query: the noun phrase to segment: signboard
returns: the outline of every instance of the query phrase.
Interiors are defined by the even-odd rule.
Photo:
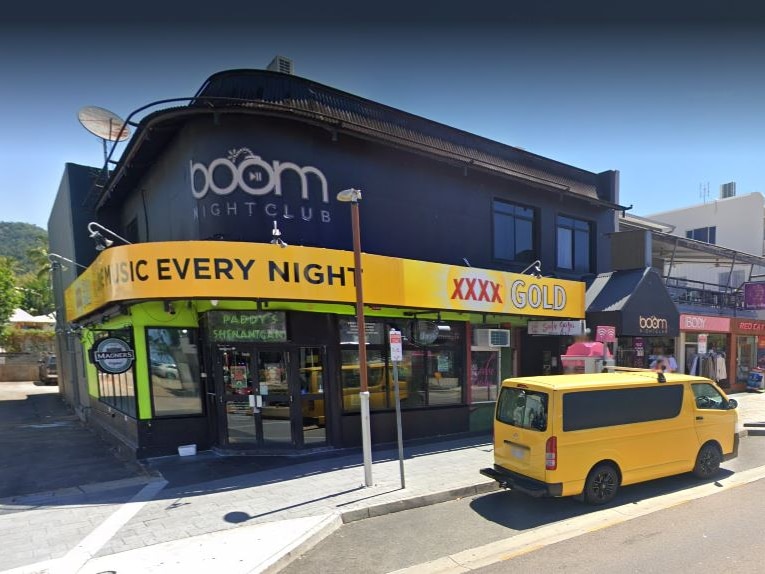
[[[274,311],[210,311],[205,314],[208,336],[212,342],[282,342],[287,341],[286,323],[286,316],[284,312]]]
[[[616,341],[616,328],[613,326],[598,326],[596,329],[596,335],[595,340],[601,342],[607,343]]]
[[[358,322],[354,319],[339,319],[340,337],[340,344],[358,344]],[[365,322],[365,335],[367,344],[380,345],[384,344],[384,324],[377,322],[371,322]]]
[[[745,309],[758,310],[765,309],[765,282],[748,282],[743,284],[744,305]]]
[[[698,334],[698,343],[697,350],[698,354],[703,354],[707,353],[707,349],[708,335],[706,334]]]
[[[585,321],[581,320],[573,321],[528,321],[528,335],[565,335],[570,336],[581,335],[585,333],[586,325]]]
[[[94,262],[66,289],[66,319],[73,321],[109,304],[122,301],[205,298],[254,300],[258,298],[291,301],[339,303],[355,303],[356,296],[353,252],[291,245],[288,250],[276,249],[271,244],[211,241],[185,241],[181,242],[155,242],[118,246],[102,251]],[[488,270],[367,254],[362,254],[365,304],[372,305],[504,314],[515,314],[556,318],[584,318],[585,284],[581,282]]]
[[[98,341],[95,345],[92,351],[92,359],[98,369],[104,373],[113,374],[120,374],[126,372],[131,369],[135,356],[131,344],[119,337],[108,337]]]
[[[681,314],[680,319],[680,330],[685,331],[720,332],[725,333],[730,332],[731,328],[731,320],[727,317],[716,317],[696,315]]]
[[[403,360],[402,337],[401,332],[393,329],[389,332],[390,352],[390,357],[391,361],[399,361],[399,362]]]
[[[735,331],[749,334],[765,334],[765,322],[753,320],[739,320],[736,326]]]

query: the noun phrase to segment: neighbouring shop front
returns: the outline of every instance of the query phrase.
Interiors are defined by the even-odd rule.
[[[677,353],[679,365],[684,373],[702,376],[714,380],[723,388],[729,388],[731,384],[731,369],[735,362],[735,352],[732,347],[733,342],[732,327],[734,320],[728,317],[685,314],[680,314],[680,334],[677,344]]]
[[[129,445],[141,457],[174,453],[179,445],[196,444],[200,450],[213,447],[228,451],[283,452],[295,449],[356,446],[360,443],[358,326],[354,314],[355,291],[351,252],[304,247],[281,248],[268,244],[192,241],[135,244],[107,249],[67,290],[67,321],[81,325],[80,338],[91,359],[86,366],[92,420]],[[517,334],[532,317],[581,320],[584,314],[584,283],[365,254],[363,258],[366,311],[367,367],[374,443],[395,441],[395,401],[388,333],[393,327],[403,333],[403,360],[398,364],[405,439],[489,430],[499,381],[517,372]]]
[[[755,369],[765,369],[765,321],[750,319],[733,319],[732,324],[732,337],[735,341],[731,348],[733,357],[730,362],[733,369],[730,379],[733,390],[740,391],[745,390],[750,374]]]
[[[593,334],[599,325],[616,327],[616,365],[637,368],[650,368],[658,356],[675,358],[675,340],[679,333],[680,314],[658,273],[651,268],[635,270],[616,271],[599,275],[588,288],[586,293],[587,323]]]

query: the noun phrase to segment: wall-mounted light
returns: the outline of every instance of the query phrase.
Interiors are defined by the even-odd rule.
[[[522,271],[521,270],[521,274],[525,274],[527,271],[531,270],[533,275],[537,278],[542,278],[541,267],[541,260],[537,260],[533,262]]]
[[[113,245],[114,241],[104,236],[102,232],[106,233],[128,245],[132,244],[131,242],[111,230],[96,222],[89,222],[87,228],[90,235],[89,235],[96,243],[95,249],[98,251],[102,251],[107,248]]]
[[[83,269],[88,268],[84,265],[80,264],[73,260],[62,256],[58,254],[54,253],[49,253],[47,257],[51,264],[51,268],[54,269],[59,267],[63,269],[67,268],[62,262],[70,263],[74,265]]]
[[[278,221],[274,220],[274,227],[272,231],[272,236],[273,238],[270,243],[278,245],[282,248],[288,247],[288,244],[281,239],[281,232],[278,228],[277,222]]]
[[[210,302],[213,307],[217,307],[219,303],[220,302],[216,299],[214,299],[210,300]]]
[[[164,311],[171,315],[175,315],[176,311],[173,304],[169,301],[165,301],[164,304]]]

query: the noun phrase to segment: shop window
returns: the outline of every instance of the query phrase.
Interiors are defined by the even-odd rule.
[[[376,334],[369,339],[381,344],[367,344],[367,368],[370,397],[370,410],[385,410],[395,408],[395,394],[393,373],[386,333],[392,328],[402,331],[403,359],[398,365],[400,395],[402,408],[416,408],[457,404],[463,404],[464,356],[464,326],[459,323],[391,319],[387,321],[377,321],[367,325],[367,335]],[[360,373],[357,341],[353,341],[356,326],[341,326],[341,347],[341,377],[343,393],[343,408],[345,412],[359,412]],[[350,329],[350,334],[342,335],[345,328]]]
[[[698,228],[686,231],[686,238],[687,238],[711,244],[716,244],[716,226],[706,227]]]
[[[509,261],[530,262],[536,259],[536,248],[534,238],[535,216],[534,209],[496,200],[493,203],[494,241],[494,258]]]
[[[558,216],[557,221],[557,268],[586,273],[591,272],[591,226],[589,222],[568,217]]]
[[[474,403],[478,402],[495,401],[500,383],[499,367],[500,369],[500,351],[479,351],[475,350],[471,352],[471,371],[470,375],[471,387],[471,401]]]
[[[394,406],[392,381],[388,376],[387,367],[382,350],[373,350],[367,349],[367,382],[370,395],[370,410],[384,410]],[[361,388],[360,373],[360,363],[358,350],[341,350],[341,377],[343,396],[343,407],[346,412],[358,412],[360,408],[360,400],[359,393]]]
[[[153,409],[155,417],[199,415],[203,413],[201,382],[197,348],[197,330],[184,328],[147,328],[147,340]]]
[[[97,373],[99,393],[99,401],[128,416],[136,419],[137,413],[134,372],[134,367],[124,373],[116,374],[106,373],[97,369]],[[130,341],[130,334],[126,332],[106,331],[100,332],[94,346],[99,339],[112,336],[117,336]]]

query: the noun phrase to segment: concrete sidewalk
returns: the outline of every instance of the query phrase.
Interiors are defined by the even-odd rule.
[[[360,454],[324,459],[191,485],[166,487],[98,547],[78,572],[90,574],[112,570],[120,574],[144,572],[181,573],[209,566],[228,573],[275,572],[346,522],[495,490],[496,484],[478,473],[479,469],[492,464],[492,447],[487,439],[465,438],[407,448],[405,465],[407,489],[400,489],[397,453],[395,449],[374,452],[374,487],[364,488]],[[740,393],[732,395],[739,403],[739,424],[765,421],[765,395]],[[55,571],[56,561],[17,569],[13,573]],[[45,544],[44,537],[38,537],[38,543]]]

